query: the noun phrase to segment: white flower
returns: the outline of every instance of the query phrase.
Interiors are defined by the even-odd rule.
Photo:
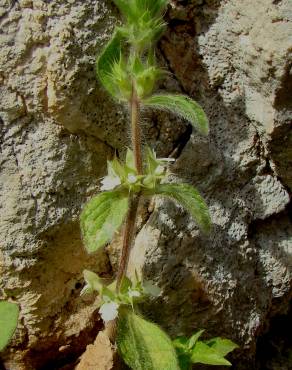
[[[105,303],[100,307],[99,312],[102,318],[105,323],[109,321],[114,320],[118,315],[118,309],[119,305],[115,302],[107,302],[109,303]]]
[[[140,297],[141,295],[141,293],[139,291],[135,290],[131,290],[129,289],[128,293],[129,297]]]
[[[137,182],[137,177],[135,175],[131,174],[129,174],[127,179],[129,180],[127,181],[131,184],[133,184]]]
[[[119,177],[115,176],[108,175],[104,177],[101,182],[102,186],[101,185],[100,190],[111,190],[115,188],[117,186],[121,184],[121,181]]]

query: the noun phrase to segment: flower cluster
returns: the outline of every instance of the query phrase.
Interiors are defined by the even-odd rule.
[[[116,158],[112,161],[107,161],[108,174],[102,179],[101,183],[102,185],[100,189],[105,191],[114,189],[117,187],[122,186],[130,191],[139,192],[143,187],[150,190],[155,188],[157,184],[159,184],[166,175],[166,168],[168,163],[175,160],[171,158],[157,158],[155,152],[151,149],[147,147],[146,160],[145,175],[138,175],[135,166],[133,152],[129,149],[127,150],[126,159],[126,164],[124,165]]]
[[[118,315],[118,310],[121,305],[131,306],[134,310],[134,304],[142,300],[146,296],[158,296],[160,293],[160,289],[149,281],[144,282],[142,283],[136,275],[136,281],[133,282],[125,276],[123,279],[118,294],[116,291],[116,281],[107,286],[103,282],[94,272],[88,270],[84,270],[84,276],[86,283],[85,287],[81,290],[81,295],[89,293],[98,292],[100,299],[100,305],[99,312],[104,322],[107,322],[115,319]]]

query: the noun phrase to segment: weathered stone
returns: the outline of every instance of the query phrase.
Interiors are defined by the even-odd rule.
[[[202,327],[207,328],[208,335],[226,335],[238,342],[241,348],[236,354],[240,359],[236,365],[238,369],[253,366],[256,340],[267,327],[266,317],[287,311],[287,302],[291,296],[291,269],[292,227],[288,215],[290,198],[287,188],[291,182],[291,151],[289,146],[291,134],[291,124],[288,120],[291,104],[289,99],[283,98],[290,89],[286,74],[291,62],[291,46],[292,24],[287,21],[292,16],[287,0],[274,5],[272,1],[259,1],[255,11],[253,1],[222,1],[221,6],[213,4],[196,7],[192,2],[184,8],[184,18],[181,22],[181,9],[177,14],[174,8],[170,16],[170,28],[160,45],[164,55],[185,91],[198,98],[207,111],[210,119],[211,131],[209,139],[203,139],[194,132],[172,169],[175,175],[174,181],[183,179],[198,186],[208,203],[212,217],[213,229],[209,236],[202,235],[193,222],[178,206],[161,199],[145,227],[140,231],[134,247],[131,270],[137,265],[148,279],[154,279],[163,290],[162,298],[145,305],[145,312],[158,321],[174,335],[185,333],[189,334]],[[281,138],[285,144],[279,146]]]
[[[94,343],[87,346],[86,351],[82,357],[80,362],[76,368],[76,370],[94,370],[98,369],[103,370],[111,370],[113,366],[113,349],[111,344],[107,336],[102,332],[100,332],[97,337]]]
[[[267,318],[287,311],[287,302],[291,296],[291,248],[292,226],[289,218],[292,164],[291,145],[291,53],[292,17],[289,1],[258,0],[256,6],[252,0],[196,0],[188,2],[173,0],[167,14],[169,26],[158,47],[160,63],[173,73],[158,87],[170,91],[182,91],[198,100],[204,107],[210,119],[211,133],[207,139],[190,130],[186,123],[166,113],[145,112],[145,138],[163,157],[173,152],[179,156],[171,169],[173,181],[186,181],[197,186],[209,205],[213,223],[211,235],[202,235],[195,223],[180,207],[167,200],[157,199],[154,213],[150,208],[143,213],[132,257],[131,272],[140,268],[148,278],[157,282],[162,289],[162,297],[144,305],[145,311],[173,335],[192,332],[203,327],[209,335],[221,335],[236,340],[241,347],[235,356],[237,369],[253,368],[256,341],[268,325]],[[83,283],[82,269],[90,268],[106,276],[112,272],[107,253],[113,253],[110,259],[114,268],[117,263],[114,245],[93,256],[88,256],[83,249],[78,224],[80,210],[85,201],[98,190],[98,180],[105,174],[105,160],[117,151],[121,154],[129,143],[126,108],[115,104],[95,80],[95,56],[111,34],[118,13],[109,1],[72,0],[68,1],[2,1],[0,6],[1,48],[0,62],[1,150],[0,206],[2,243],[0,255],[1,279],[1,296],[20,302],[21,318],[14,340],[1,358],[8,370],[23,370],[62,367],[68,357],[76,359],[89,343],[93,342],[100,327],[95,297],[81,298],[79,294]]]

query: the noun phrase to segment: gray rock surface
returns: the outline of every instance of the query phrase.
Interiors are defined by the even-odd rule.
[[[254,366],[255,341],[268,327],[268,318],[278,313],[285,313],[291,296],[291,272],[292,236],[290,195],[292,187],[291,80],[292,11],[288,1],[258,0],[255,8],[253,0],[196,0],[187,2],[172,1],[167,15],[169,26],[158,46],[160,62],[173,73],[159,88],[185,92],[200,102],[210,118],[211,134],[206,140],[190,130],[187,124],[168,114],[147,112],[145,123],[145,138],[164,157],[177,148],[178,157],[172,169],[172,180],[192,183],[200,189],[210,207],[214,230],[208,235],[202,235],[188,215],[178,205],[157,198],[154,211],[150,210],[140,231],[132,255],[132,269],[140,267],[146,276],[158,282],[164,294],[157,300],[145,305],[145,311],[173,334],[189,333],[203,327],[209,335],[222,335],[237,341],[241,348],[237,355],[237,370]],[[79,212],[86,199],[98,190],[99,179],[105,172],[105,162],[116,150],[122,152],[128,143],[127,110],[113,102],[96,82],[94,68],[95,56],[109,36],[116,21],[117,12],[109,1],[70,0],[66,1],[5,0],[0,3],[1,50],[0,61],[1,161],[0,193],[1,241],[0,250],[1,296],[20,302],[21,319],[12,344],[1,356],[7,370],[24,370],[59,367],[71,356],[78,356],[95,335],[101,324],[97,317],[95,301],[79,297],[83,268],[91,268],[107,277],[111,274],[111,265],[106,252],[88,257],[83,248],[78,223]]]

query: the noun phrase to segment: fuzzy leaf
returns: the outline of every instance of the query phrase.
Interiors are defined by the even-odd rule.
[[[198,192],[193,186],[186,184],[159,184],[154,190],[155,194],[169,197],[174,199],[180,203],[192,216],[196,221],[200,227],[204,232],[208,232],[210,228],[211,222],[209,213],[208,208],[205,202]]]
[[[176,349],[181,349],[179,350],[187,351],[188,347],[188,345],[189,341],[187,337],[183,336],[179,336],[173,340],[173,344]]]
[[[193,335],[191,337],[189,340],[188,345],[188,349],[192,349],[204,331],[205,330],[200,330]]]
[[[178,115],[187,120],[200,132],[205,135],[207,135],[209,131],[208,119],[205,113],[199,104],[193,100],[186,96],[181,95],[171,94],[164,95],[154,95],[148,98],[143,101],[144,105],[149,107],[168,110]]]
[[[135,20],[135,10],[133,6],[133,0],[113,0],[113,1],[120,11],[125,18],[131,20]]]
[[[148,10],[151,14],[152,17],[155,17],[160,15],[161,13],[166,7],[169,2],[169,0],[136,0],[137,6],[138,7],[141,9]]]
[[[156,325],[135,314],[131,311],[125,308],[120,310],[118,323],[117,340],[118,348],[124,360],[131,369],[136,370],[180,370],[176,354],[169,337]]]
[[[112,76],[113,69],[114,65],[118,64],[120,59],[121,53],[121,44],[122,36],[117,30],[113,35],[113,36],[110,40],[106,45],[97,59],[96,63],[96,67],[97,75],[103,86],[108,92],[112,96],[116,98],[120,98],[119,97],[117,86]]]
[[[0,301],[0,351],[2,351],[7,345],[11,339],[14,333],[17,326],[18,317],[19,313],[19,308],[17,304],[5,301]]]
[[[92,293],[95,291],[99,292],[99,294],[102,290],[103,286],[101,282],[101,280],[96,273],[93,272],[88,270],[84,270],[83,273],[86,284],[82,290],[80,294],[80,295]]]
[[[213,338],[207,341],[205,341],[205,343],[223,357],[234,350],[234,349],[238,348],[238,345],[231,341],[231,340],[218,337],[214,338]]]
[[[132,283],[130,279],[128,277],[124,276],[121,282],[120,291],[121,294],[127,294],[128,291],[131,287],[132,289]]]
[[[159,16],[166,7],[170,0],[113,0],[116,5],[127,20],[131,22],[137,22],[142,15],[147,11],[152,18]]]
[[[115,190],[101,193],[91,199],[85,206],[80,216],[81,224],[81,229],[86,249],[90,253],[95,251],[109,241],[110,241],[114,234],[119,228],[123,221],[128,208],[128,198],[126,194],[119,190]]]
[[[132,150],[128,148],[127,150],[126,157],[126,165],[129,170],[130,170],[130,172],[136,173],[136,169],[135,164],[134,155]]]
[[[199,363],[211,365],[220,365],[231,366],[231,363],[223,357],[213,349],[206,344],[200,341],[198,341],[192,351],[191,359],[192,363]]]

